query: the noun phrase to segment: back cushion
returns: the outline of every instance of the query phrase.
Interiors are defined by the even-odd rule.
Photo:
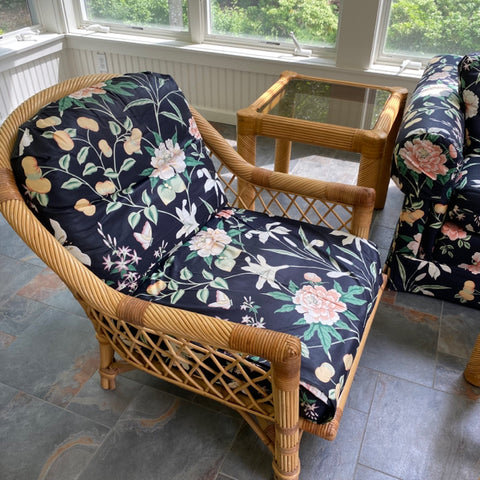
[[[185,98],[173,79],[169,76],[147,72],[123,75],[78,91],[44,107],[38,114],[21,127],[12,165],[17,182],[26,194],[28,202],[42,223],[54,233],[57,239],[98,276],[117,289],[131,293],[154,265],[163,262],[174,249],[193,235],[225,204],[225,198]]]
[[[464,150],[465,154],[469,153],[480,147],[480,112],[479,108],[480,90],[480,53],[473,53],[463,57],[458,66],[459,78],[459,92],[463,101],[465,116],[465,121],[466,135]]]

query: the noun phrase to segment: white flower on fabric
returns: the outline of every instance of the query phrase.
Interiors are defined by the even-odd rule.
[[[191,233],[195,231],[199,226],[195,216],[197,212],[197,208],[195,204],[192,203],[191,210],[187,210],[186,205],[188,200],[184,199],[182,205],[182,209],[176,208],[176,213],[178,218],[182,224],[182,228],[177,231],[176,237],[177,239],[183,236],[187,236]]]
[[[196,251],[199,256],[203,258],[215,255],[219,255],[231,241],[231,239],[225,231],[221,229],[215,229],[209,228],[206,230],[202,230],[195,235],[190,241],[189,249],[193,251]]]
[[[212,177],[211,173],[207,168],[203,168],[199,170],[198,170],[197,174],[198,178],[201,178],[205,176],[206,180],[204,184],[204,191],[207,192],[213,189],[214,189],[217,194],[222,191],[221,185],[220,184],[216,176]]]
[[[252,230],[246,233],[244,237],[251,239],[254,235],[258,235],[261,243],[265,244],[270,237],[278,240],[276,234],[284,236],[289,234],[290,230],[282,226],[281,226],[280,222],[273,222],[275,223],[270,223],[266,225],[266,230]]]
[[[91,260],[89,256],[81,252],[79,248],[73,245],[64,245],[67,241],[67,237],[66,233],[57,221],[50,219],[50,222],[54,231],[54,235],[58,242],[63,246],[78,260],[87,266],[91,266]]]
[[[479,103],[479,99],[476,94],[469,90],[465,90],[463,93],[463,98],[465,105],[465,116],[467,119],[476,116],[478,112]]]
[[[266,263],[266,260],[263,256],[259,255],[257,257],[258,264],[253,263],[249,256],[245,259],[248,264],[248,267],[242,267],[242,270],[258,275],[258,279],[256,285],[257,290],[261,290],[266,282],[273,288],[277,289],[281,288],[275,283],[275,275],[278,270],[289,268],[286,266],[281,266],[275,267],[271,266]]]
[[[19,146],[19,155],[23,155],[24,151],[24,148],[30,146],[33,141],[33,137],[30,133],[29,129],[27,128],[26,128],[20,141]]]
[[[168,180],[177,174],[183,172],[186,168],[184,151],[180,147],[178,143],[173,146],[173,140],[169,139],[162,143],[154,151],[155,157],[151,157],[151,164],[154,168],[154,169],[150,176],[154,177],[158,177],[164,180]]]

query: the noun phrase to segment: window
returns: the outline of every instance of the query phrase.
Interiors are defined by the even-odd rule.
[[[0,0],[0,35],[22,29],[26,27],[30,27],[36,23],[35,13],[30,2],[25,0]]]
[[[115,0],[83,0],[84,12],[84,16],[91,22],[98,22],[113,25],[120,25],[138,30],[155,28],[170,29],[176,31],[188,31],[187,0],[139,0],[135,1]]]
[[[208,32],[213,35],[227,36],[233,38],[265,41],[269,44],[287,41],[291,44],[290,31],[303,44],[322,46],[334,46],[336,42],[339,16],[340,0],[209,0],[209,19]]]
[[[480,0],[474,0],[458,2],[458,0],[391,0],[386,2],[389,14],[384,23],[387,27],[383,41],[383,56],[428,57],[442,53],[463,54],[480,49]]]

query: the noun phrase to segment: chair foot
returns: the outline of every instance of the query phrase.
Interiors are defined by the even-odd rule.
[[[290,472],[281,472],[278,466],[274,460],[273,465],[274,479],[277,480],[299,480],[300,468],[300,464],[294,471]]]
[[[477,387],[480,387],[480,335],[479,335],[471,355],[469,362],[466,367],[464,373],[464,377],[466,381]]]

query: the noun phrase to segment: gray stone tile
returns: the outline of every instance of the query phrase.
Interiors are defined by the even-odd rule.
[[[8,223],[3,216],[0,216],[0,255],[3,255],[14,258],[21,261],[34,264],[39,266],[43,266],[43,263],[36,255],[21,239]]]
[[[463,374],[467,361],[468,360],[462,358],[440,352],[437,353],[437,367],[434,385],[434,388],[446,392],[464,396],[470,399],[480,401],[480,387],[476,387],[467,382],[464,378]]]
[[[30,264],[2,255],[0,255],[0,278],[9,279],[9,282],[2,282],[2,287],[0,290],[0,303],[7,300],[28,283],[31,279],[33,277],[42,271],[41,267]],[[15,275],[11,274],[15,271]]]
[[[308,434],[304,434],[301,445],[300,455],[301,463],[301,477],[310,480],[315,480],[320,478],[323,480],[353,479],[356,464],[361,447],[367,420],[367,414],[346,407],[342,418],[336,439],[333,441],[328,441],[318,437]]]
[[[31,479],[52,480],[57,479],[72,480],[77,478],[105,437],[108,431],[105,427],[96,424],[86,419],[25,394],[19,392],[0,412],[0,443],[2,447],[0,451],[0,470],[2,480],[16,480]]]
[[[18,392],[17,390],[6,385],[0,383],[0,411]]]
[[[89,379],[98,367],[98,349],[93,328],[88,320],[56,309],[47,309],[31,326],[24,330],[22,334],[6,349],[0,351],[0,364],[9,366],[0,370],[0,381],[15,388],[47,400],[60,406],[65,406],[81,388],[85,382]]]
[[[73,399],[66,409],[80,414],[98,423],[112,427],[117,421],[133,399],[138,393],[140,388],[138,383],[121,376],[117,376],[115,390],[105,390],[101,387],[99,374],[95,373],[84,385],[80,391]]]
[[[20,334],[38,318],[48,307],[42,303],[24,298],[14,294],[14,296],[0,304],[0,331],[16,336]]]
[[[444,302],[435,298],[423,295],[403,292],[397,292],[395,299],[395,306],[402,307],[408,309],[433,315],[438,317],[442,314]]]
[[[307,433],[303,435],[300,447],[301,472],[299,477],[303,480],[335,480],[342,479],[349,480],[353,479],[357,458],[359,454],[367,418],[365,414],[346,407],[336,439],[332,442]],[[221,473],[229,477],[233,477],[238,480],[272,480],[272,456],[268,450],[249,427],[245,426],[238,436],[222,467]]]
[[[436,351],[439,325],[436,317],[416,314],[412,311],[386,304],[382,302],[379,307],[362,357],[360,361],[360,365],[385,373],[420,383],[427,386],[433,386],[436,364]]]
[[[403,480],[478,480],[480,473],[479,438],[480,432],[480,403],[427,388],[423,386],[388,376],[382,376],[379,380],[359,460],[362,465]]]
[[[379,373],[373,370],[359,366],[356,373],[347,401],[347,407],[354,408],[367,414],[370,410]]]
[[[273,459],[269,450],[248,425],[244,424],[224,461],[220,472],[228,477],[226,478],[234,478],[237,480],[271,480],[273,477],[272,463]]]
[[[187,400],[193,400],[197,394],[177,386],[171,383],[154,376],[150,374],[140,370],[132,370],[121,375],[121,376],[150,387],[158,389],[175,396],[183,398]]]
[[[477,337],[480,333],[480,315],[479,311],[465,306],[454,304],[449,302],[445,302],[441,323],[439,342],[439,351],[448,354],[457,356],[465,359],[469,359]]]
[[[357,468],[355,475],[354,480],[398,480],[398,478],[390,476],[378,471],[373,470],[369,468],[359,465]]]
[[[138,395],[124,413],[91,462],[78,480],[104,480],[108,478],[119,480],[135,479],[150,480],[164,479],[175,480],[214,480],[240,426],[240,421],[192,405],[184,400],[147,386],[143,386]]]

